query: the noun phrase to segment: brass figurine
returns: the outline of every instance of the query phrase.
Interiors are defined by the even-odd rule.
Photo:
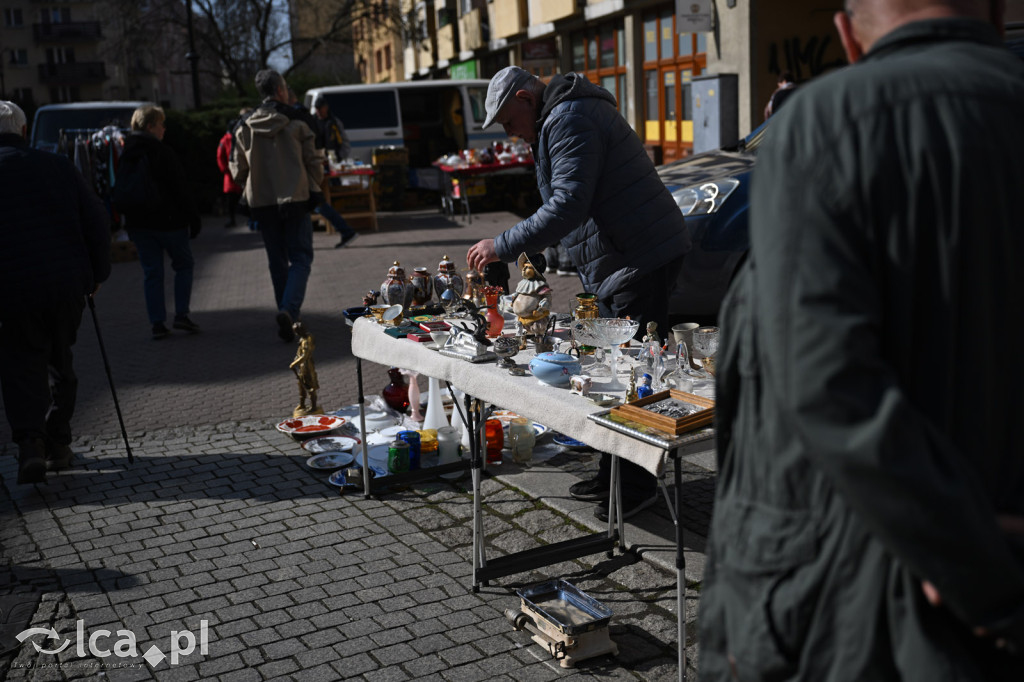
[[[293,417],[324,414],[323,409],[317,405],[317,396],[319,385],[313,355],[315,348],[314,338],[307,330],[302,322],[295,322],[292,327],[299,340],[295,358],[289,366],[297,376],[300,396],[299,404],[293,411]],[[307,395],[309,399],[310,407],[306,407]]]

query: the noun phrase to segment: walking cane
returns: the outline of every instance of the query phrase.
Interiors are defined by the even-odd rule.
[[[131,465],[134,461],[133,454],[130,446],[113,380],[110,366],[103,341],[96,313],[94,300],[92,295],[88,295],[87,299],[97,337],[98,342],[113,400],[120,426],[122,436],[126,447],[128,460]]]

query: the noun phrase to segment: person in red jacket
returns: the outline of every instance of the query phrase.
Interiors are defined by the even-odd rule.
[[[243,190],[232,178],[229,166],[233,142],[233,132],[238,123],[246,117],[252,110],[251,108],[242,108],[239,113],[239,118],[230,123],[227,130],[219,143],[217,151],[217,165],[223,176],[223,192],[225,196],[229,219],[224,227],[228,228],[236,226],[236,212]]]

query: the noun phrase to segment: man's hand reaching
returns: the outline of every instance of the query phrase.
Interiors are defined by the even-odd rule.
[[[470,268],[482,272],[485,266],[490,263],[499,261],[499,259],[496,253],[493,239],[484,239],[472,246],[467,253],[467,262]]]

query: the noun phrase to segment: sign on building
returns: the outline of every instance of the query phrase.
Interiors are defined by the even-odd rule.
[[[682,33],[689,33],[708,32],[712,31],[713,0],[676,0],[677,32]]]

